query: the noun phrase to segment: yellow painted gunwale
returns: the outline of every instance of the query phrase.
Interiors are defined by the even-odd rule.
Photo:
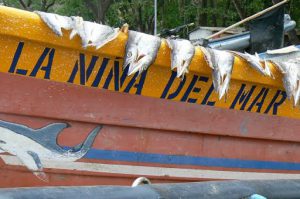
[[[21,10],[3,6],[0,6],[0,22],[1,26],[0,31],[1,35],[16,37],[20,39],[33,41],[53,46],[80,50],[82,52],[87,52],[115,57],[124,57],[126,41],[127,41],[127,35],[121,32],[117,38],[100,49],[96,51],[92,46],[85,49],[82,48],[80,39],[77,35],[73,40],[69,40],[69,34],[64,34],[64,36],[60,37],[54,34],[50,28],[49,29],[36,13]],[[272,66],[271,70],[275,78],[266,77],[260,74],[249,66],[246,62],[235,56],[235,63],[233,69],[232,79],[240,81],[267,85],[278,88],[283,88],[282,83],[282,76],[276,68]],[[209,75],[211,74],[211,70],[206,63],[204,59],[203,54],[199,48],[197,48],[189,69],[192,72]],[[153,65],[170,68],[170,50],[165,41],[163,41],[159,50],[158,55]],[[67,31],[63,32],[67,33]]]
[[[253,69],[245,62],[239,58],[235,56],[235,63],[228,93],[222,99],[218,99],[217,93],[212,91],[212,85],[211,70],[205,61],[202,53],[199,47],[196,47],[196,52],[191,64],[189,72],[184,80],[178,78],[172,79],[175,73],[171,73],[171,63],[170,56],[171,52],[165,41],[163,40],[154,64],[145,72],[137,78],[133,74],[121,81],[123,59],[128,35],[121,31],[118,37],[98,50],[92,47],[85,49],[81,47],[81,40],[77,35],[74,39],[70,40],[68,31],[64,31],[64,36],[60,37],[55,34],[40,18],[36,13],[24,11],[8,7],[0,6],[0,22],[1,26],[0,33],[0,57],[1,63],[0,72],[29,76],[36,78],[65,83],[71,83],[84,86],[152,97],[212,106],[229,109],[242,110],[256,113],[281,116],[300,119],[300,109],[293,106],[293,101],[286,98],[282,82],[282,74],[272,65],[271,70],[275,78],[265,77]],[[53,51],[52,59],[53,63],[48,72],[51,74],[47,79],[45,70],[41,68],[33,74],[34,69],[45,50]],[[97,59],[96,64],[87,78],[87,67],[91,61],[92,57]],[[18,49],[21,43],[22,49],[20,55],[16,60],[16,68],[10,71]],[[49,64],[50,53],[47,53],[47,57],[39,67]],[[75,63],[81,63],[80,60],[84,62],[82,69],[78,70]],[[118,70],[118,74],[113,74]],[[114,66],[116,62],[118,66]],[[75,75],[73,78],[73,71]]]

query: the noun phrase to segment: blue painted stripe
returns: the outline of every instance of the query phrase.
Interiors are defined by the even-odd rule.
[[[267,161],[247,160],[224,158],[198,157],[194,156],[174,155],[155,154],[149,153],[132,152],[126,151],[104,150],[94,149],[90,149],[88,153],[83,157],[90,159],[108,160],[119,161],[135,162],[152,163],[166,164],[183,165],[204,166],[213,167],[234,168],[251,169],[259,169],[282,170],[300,170],[300,163],[284,162]]]

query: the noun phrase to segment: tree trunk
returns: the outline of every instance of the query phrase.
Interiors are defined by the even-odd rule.
[[[207,12],[205,12],[201,15],[200,24],[200,25],[205,26],[207,26],[208,19],[207,14]],[[206,9],[208,6],[207,0],[202,0],[201,5],[202,9]]]
[[[230,7],[230,2],[232,1],[228,0],[227,0],[224,14],[226,15],[224,16],[223,17],[223,21],[222,26],[225,27],[227,26],[227,21],[228,17],[227,14]]]
[[[56,1],[57,0],[48,1],[50,0],[41,0],[40,4],[40,8],[38,10],[46,12],[53,6],[55,5]],[[24,10],[32,11],[33,10],[32,5],[32,0],[25,1],[23,0],[18,0],[19,4],[21,5]]]
[[[214,12],[213,13],[211,17],[212,17],[212,23],[214,27],[215,27],[219,26],[217,24],[217,20],[216,13]],[[215,12],[216,7],[216,1],[214,0],[210,0],[210,1],[211,10],[212,8]]]
[[[245,18],[246,18],[246,16],[244,12],[241,7],[239,0],[232,0],[233,5],[234,3],[235,8],[239,15],[241,20]]]
[[[86,5],[91,9],[94,16],[96,22],[99,23],[105,23],[105,19],[106,13],[108,9],[113,2],[113,0],[97,0],[96,3],[94,1],[90,0],[85,0]]]

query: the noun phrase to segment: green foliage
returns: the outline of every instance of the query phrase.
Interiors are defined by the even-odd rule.
[[[59,0],[55,9],[55,13],[68,16],[80,16],[84,18],[85,20],[94,21],[92,12],[88,9],[87,8],[83,0]]]
[[[300,0],[291,0],[289,10],[289,12],[293,20],[295,20],[297,24],[297,28],[300,29]]]
[[[131,29],[133,29],[146,32],[150,32],[152,31],[151,27],[153,27],[154,19],[153,20],[154,14],[153,10],[154,10],[153,0],[115,0],[113,4],[110,7],[106,15],[107,23],[113,26],[120,26],[125,23],[129,24]]]
[[[240,20],[240,16],[232,0],[158,0],[158,32],[164,29],[170,29],[188,23],[195,23],[195,25],[210,26],[216,26],[223,27],[228,26]],[[154,0],[112,0],[106,13],[105,14],[105,23],[113,26],[118,27],[125,23],[129,24],[131,29],[152,33],[154,24]],[[48,12],[54,12],[62,15],[75,16],[82,16],[85,20],[96,21],[95,11],[93,12],[87,5],[87,0],[56,0],[54,5],[49,7]],[[236,0],[239,4],[244,16],[249,16],[256,13],[261,10],[272,5],[272,0]],[[290,13],[293,20],[297,21],[298,28],[300,28],[300,0],[291,0],[287,10]],[[26,4],[30,3],[28,10],[42,10],[42,3],[46,0],[23,0]],[[14,7],[24,9],[19,0],[0,0],[0,3]],[[90,0],[95,5],[99,6],[100,0]],[[51,3],[54,0],[49,0],[45,2]]]
[[[43,11],[54,12],[57,10],[53,8],[57,7],[56,6],[55,4],[56,0],[39,0],[41,1],[33,0],[21,0],[23,1],[15,0],[0,0],[0,2],[1,4],[17,8],[22,9],[30,10],[31,11],[38,10]],[[23,2],[24,5],[23,5],[19,2]],[[49,3],[51,5],[48,7]],[[53,6],[52,4],[53,2]]]

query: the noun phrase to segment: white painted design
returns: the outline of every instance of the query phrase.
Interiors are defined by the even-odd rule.
[[[250,172],[228,171],[209,170],[197,169],[168,168],[164,167],[137,166],[131,165],[104,164],[95,163],[77,162],[46,161],[41,161],[45,168],[58,169],[92,172],[96,172],[116,174],[120,174],[140,176],[167,177],[185,178],[202,179],[222,179],[227,180],[231,179],[244,180],[263,180],[286,179],[300,179],[300,174],[273,173]],[[0,157],[4,160],[6,164],[11,165],[18,166],[22,166],[23,164],[20,160],[13,156],[5,155],[0,155]]]
[[[68,150],[61,148],[56,142],[58,134],[65,128],[69,127],[69,125],[64,123],[57,123],[51,124],[43,128],[35,130],[22,125],[6,122],[0,120],[0,148],[2,153],[7,152],[18,157],[23,164],[39,178],[42,180],[47,181],[47,177],[43,171],[43,166],[42,161],[53,161],[72,162],[77,160],[83,157],[87,152],[90,148],[95,138],[100,131],[101,127],[97,127],[91,132],[87,138],[83,143]]]

